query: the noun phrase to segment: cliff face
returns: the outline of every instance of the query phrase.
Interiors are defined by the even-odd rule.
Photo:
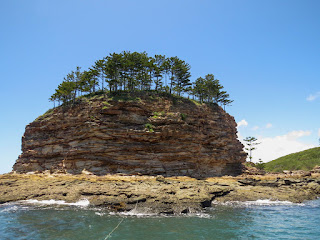
[[[207,177],[227,175],[236,175],[241,173],[241,163],[245,161],[246,155],[242,150],[243,146],[236,138],[236,124],[233,118],[217,106],[200,105],[186,99],[157,97],[153,96],[127,99],[108,98],[103,96],[97,96],[90,99],[83,100],[72,107],[58,107],[28,125],[22,140],[22,152],[12,170],[22,173],[32,171],[40,171],[49,170],[53,172],[59,172],[80,173],[84,170],[100,175],[111,173],[140,174],[172,176],[183,175],[194,177]]]

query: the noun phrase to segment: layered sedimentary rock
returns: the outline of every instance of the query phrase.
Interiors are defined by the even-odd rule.
[[[72,203],[85,200],[92,206],[105,207],[113,211],[134,211],[130,213],[161,214],[175,214],[201,212],[204,208],[209,207],[213,204],[236,202],[236,203],[266,199],[273,201],[289,201],[297,203],[314,199],[320,196],[320,174],[314,173],[310,176],[306,177],[283,174],[277,174],[262,176],[246,176],[209,178],[202,180],[186,177],[140,176],[136,175],[126,176],[115,174],[102,176],[54,174],[40,173],[42,174],[10,174],[0,175],[0,204],[25,200],[56,200]]]
[[[27,126],[22,141],[22,152],[12,169],[21,173],[33,171],[41,172],[47,170],[54,172],[80,173],[84,170],[99,175],[110,173],[139,174],[172,176],[183,175],[194,177],[207,177],[227,175],[236,175],[241,173],[241,163],[245,161],[246,155],[243,151],[243,146],[236,138],[236,124],[233,118],[220,107],[216,105],[209,106],[204,104],[199,104],[187,99],[168,97],[144,96],[121,99],[116,97],[110,98],[102,95],[80,101],[70,106],[60,106],[42,116]]]

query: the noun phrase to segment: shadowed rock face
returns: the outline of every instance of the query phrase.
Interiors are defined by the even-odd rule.
[[[142,98],[123,101],[97,96],[88,100],[84,100],[71,107],[58,107],[26,126],[25,134],[22,139],[22,152],[12,169],[20,173],[49,170],[55,172],[81,173],[84,169],[98,175],[113,173],[157,175],[171,176],[184,175],[198,178],[227,175],[236,175],[241,173],[241,163],[245,161],[246,155],[243,151],[243,146],[236,138],[236,124],[233,118],[218,106],[198,105],[188,99],[176,99],[150,96]]]

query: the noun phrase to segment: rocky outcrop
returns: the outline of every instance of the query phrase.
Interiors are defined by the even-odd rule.
[[[103,175],[109,173],[139,174],[173,176],[182,175],[200,178],[227,175],[236,175],[241,173],[241,163],[245,161],[246,155],[242,150],[243,146],[236,138],[236,124],[233,118],[217,105],[207,106],[187,99],[170,97],[160,97],[152,95],[109,97],[102,95],[97,95],[89,100],[84,98],[71,106],[55,108],[28,125],[22,140],[22,153],[13,167],[14,171],[21,173],[30,172],[41,172],[47,170],[53,172],[80,173],[84,170],[97,175]]]
[[[238,179],[237,183],[233,184],[228,183],[232,185],[230,193],[221,197],[214,199],[218,202],[251,201],[255,201],[261,199],[266,199],[274,201],[288,201],[296,203],[300,203],[306,200],[312,200],[317,198],[320,194],[320,178],[319,174],[315,174],[311,176],[306,177],[296,176],[288,176],[285,174],[278,174],[280,175],[273,174],[275,175],[270,175],[250,177],[244,177]]]
[[[314,174],[307,178],[289,177],[285,175],[246,176],[209,178],[205,180],[197,180],[193,178],[185,177],[141,176],[134,175],[126,176],[116,174],[101,176],[90,175],[52,174],[46,172],[39,174],[10,174],[0,175],[0,204],[24,200],[57,200],[72,203],[85,199],[93,206],[105,207],[113,211],[131,211],[135,212],[175,214],[199,212],[213,204],[221,204],[239,201],[243,202],[265,199],[273,201],[290,201],[296,203],[300,203],[306,200],[316,199],[320,194],[320,174]]]
[[[13,202],[21,200],[61,200],[67,202],[75,202],[85,199],[89,201],[91,206],[105,207],[114,211],[129,211],[134,209],[145,212],[152,213],[178,214],[180,213],[199,212],[205,207],[211,206],[212,199],[228,193],[229,189],[203,180],[187,179],[172,179],[147,176],[122,176],[110,175],[98,177],[99,176],[68,175],[64,174],[52,175],[45,175],[37,174],[31,175],[17,174],[0,176],[0,203]]]

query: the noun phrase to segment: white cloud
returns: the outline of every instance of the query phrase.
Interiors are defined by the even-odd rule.
[[[319,127],[318,133],[318,137],[320,137],[320,129]]]
[[[300,130],[298,131],[294,131],[287,133],[289,134],[283,135],[289,140],[294,140],[301,137],[306,136],[307,136],[311,135],[311,131],[306,131]]]
[[[313,101],[318,98],[320,97],[320,91],[314,94],[310,94],[306,99],[308,101]]]
[[[244,126],[248,126],[248,122],[244,119],[242,120],[241,121],[237,123],[237,127]]]
[[[272,127],[272,124],[271,123],[267,123],[266,126],[267,129]]]
[[[274,137],[264,138],[258,138],[258,140],[261,144],[257,145],[255,150],[252,153],[253,158],[253,162],[257,162],[260,158],[263,162],[267,162],[292,153],[302,151],[311,148],[316,147],[315,145],[302,142],[299,138],[304,136],[308,136],[312,133],[309,131],[305,131],[302,130],[298,131],[293,131],[288,133],[284,135]]]
[[[251,129],[255,131],[259,129],[259,127],[257,126],[255,126]]]

